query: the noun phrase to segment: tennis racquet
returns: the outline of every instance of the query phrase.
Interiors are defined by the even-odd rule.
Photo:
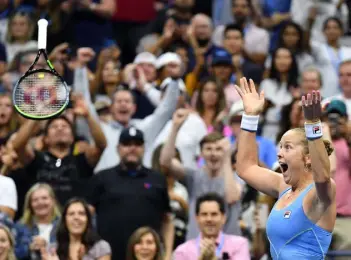
[[[19,79],[14,88],[13,93],[13,103],[17,112],[26,118],[37,120],[43,120],[55,117],[61,114],[67,106],[69,102],[69,90],[67,85],[61,76],[57,72],[49,60],[46,52],[47,36],[47,31],[48,21],[44,19],[40,19],[38,22],[38,52],[35,60],[26,73]],[[34,69],[41,55],[43,54],[49,69]]]

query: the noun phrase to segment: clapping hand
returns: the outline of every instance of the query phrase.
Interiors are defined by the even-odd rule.
[[[202,239],[200,243],[200,249],[201,255],[200,259],[203,260],[212,260],[216,259],[215,250],[215,242],[211,239]]]
[[[240,87],[236,85],[235,86],[236,89],[243,101],[245,115],[258,115],[264,110],[265,102],[263,90],[260,94],[258,94],[254,83],[252,79],[250,79],[248,84],[246,77],[240,79]]]

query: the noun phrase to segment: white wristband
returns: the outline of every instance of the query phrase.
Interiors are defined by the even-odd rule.
[[[258,128],[259,120],[259,115],[249,115],[243,114],[241,121],[241,129],[252,132],[256,132]]]
[[[321,138],[323,136],[322,125],[321,121],[319,121],[315,123],[304,123],[306,136],[308,140],[313,140]]]

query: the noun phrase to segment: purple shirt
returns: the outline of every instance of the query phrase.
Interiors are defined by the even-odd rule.
[[[221,233],[217,239],[218,248],[219,257],[221,257],[224,252],[228,253],[230,260],[251,260],[249,249],[249,244],[247,239],[240,236],[228,235]],[[199,238],[191,240],[184,243],[177,247],[174,253],[174,260],[193,260],[199,258]]]

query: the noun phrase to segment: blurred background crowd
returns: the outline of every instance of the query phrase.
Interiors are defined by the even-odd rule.
[[[337,186],[337,218],[331,249],[338,251],[351,250],[351,0],[0,0],[0,250],[0,259],[58,259],[51,253],[56,250],[59,259],[143,260],[198,259],[196,250],[183,243],[200,235],[233,234],[233,252],[223,255],[222,259],[270,259],[268,242],[265,233],[265,223],[275,200],[257,192],[236,175],[236,139],[239,133],[243,106],[234,86],[242,76],[253,79],[258,89],[264,90],[267,103],[261,118],[257,139],[260,166],[279,172],[277,153],[281,136],[289,129],[304,126],[300,100],[301,94],[320,89],[323,97],[324,110],[323,125],[325,138],[332,141],[335,151],[330,157],[332,174]],[[71,101],[63,116],[47,121],[29,121],[16,114],[12,105],[12,88],[33,62],[37,52],[37,22],[41,17],[48,20],[48,47],[49,59],[71,89]],[[45,60],[39,60],[36,68],[47,67]],[[351,259],[350,255],[339,259]]]

